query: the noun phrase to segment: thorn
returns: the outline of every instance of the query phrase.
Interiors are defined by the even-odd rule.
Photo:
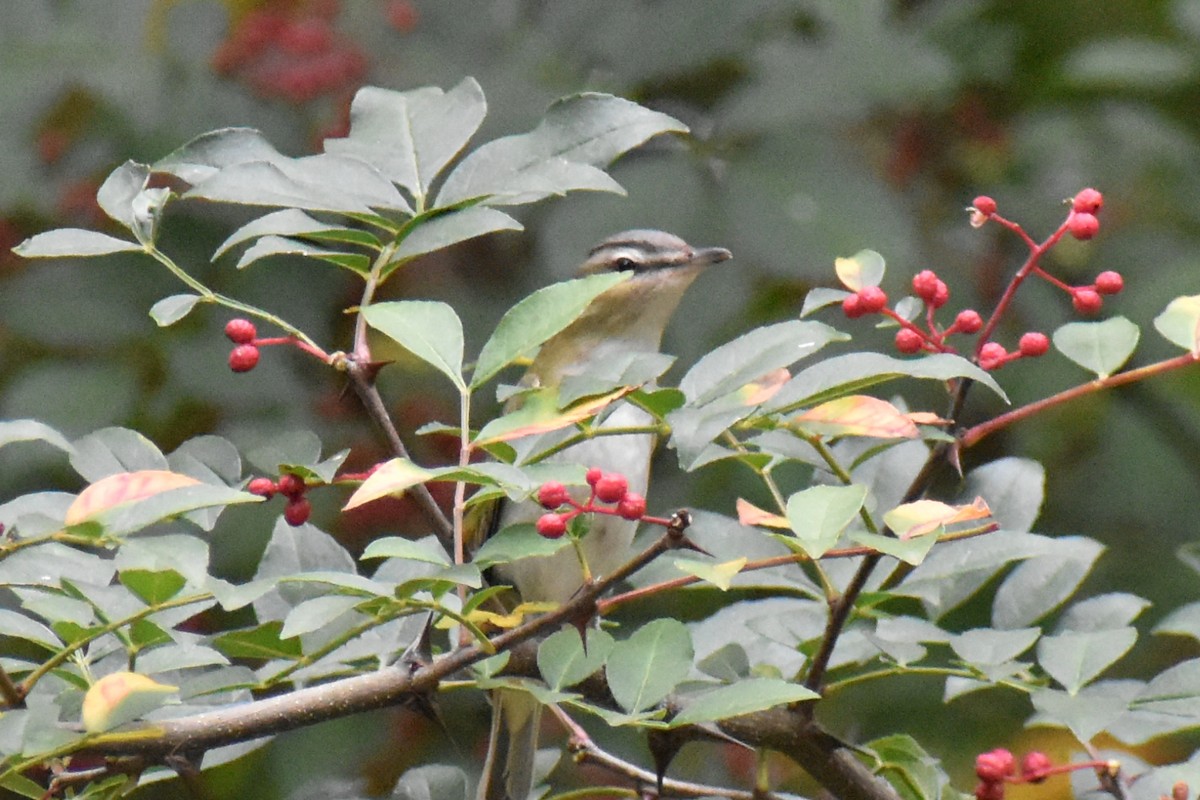
[[[675,544],[678,548],[691,550],[707,556],[715,558],[713,554],[695,543],[689,538],[684,536]]]

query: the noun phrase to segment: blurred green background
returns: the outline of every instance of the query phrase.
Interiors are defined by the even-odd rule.
[[[1123,314],[1146,328],[1134,365],[1175,354],[1148,324],[1174,295],[1200,293],[1200,0],[906,0],[607,0],[293,0],[6,0],[0,44],[0,418],[37,417],[73,437],[109,424],[134,427],[168,450],[191,436],[212,431],[248,448],[283,431],[314,429],[330,452],[352,446],[351,467],[374,463],[383,453],[336,376],[295,353],[270,350],[249,376],[229,372],[223,315],[207,311],[160,331],[146,314],[153,302],[178,288],[148,259],[113,257],[85,262],[22,262],[8,248],[50,226],[106,227],[93,195],[104,175],[127,158],[151,162],[197,134],[224,126],[256,126],[290,156],[316,152],[323,136],[342,135],[352,92],[367,83],[400,90],[476,77],[487,95],[490,115],[475,142],[532,128],[553,98],[584,89],[617,93],[676,116],[693,128],[690,140],[656,140],[613,168],[629,197],[575,195],[520,211],[527,231],[478,240],[415,263],[389,286],[394,296],[448,299],[468,324],[469,352],[515,299],[570,272],[590,244],[623,227],[656,227],[735,252],[735,267],[706,276],[689,295],[665,346],[684,363],[751,326],[796,315],[809,287],[833,284],[833,259],[872,247],[891,267],[883,287],[898,298],[919,269],[934,268],[952,287],[950,308],[989,308],[1025,255],[1018,240],[993,226],[972,230],[962,209],[983,192],[1039,239],[1066,213],[1060,201],[1089,184],[1106,193],[1101,234],[1090,243],[1063,242],[1044,265],[1067,282],[1088,283],[1102,269],[1123,272],[1127,289],[1105,303],[1104,316]],[[1156,602],[1144,623],[1195,597],[1195,575],[1176,561],[1174,550],[1196,537],[1200,378],[1193,372],[1098,396],[1006,431],[968,454],[968,466],[1003,455],[1027,455],[1045,462],[1049,490],[1039,532],[1096,536],[1110,548],[1088,588],[1134,592]],[[243,217],[229,209],[175,204],[163,248],[212,287],[277,311],[332,350],[346,346],[349,330],[341,309],[356,302],[355,281],[344,272],[276,258],[236,273],[233,255],[211,264],[209,254]],[[321,775],[371,776],[375,790],[423,753],[405,737],[429,727],[401,712],[304,732],[228,771],[229,796],[283,797]],[[986,706],[994,730],[978,722],[983,701],[960,700],[924,732],[920,708],[939,710],[940,687],[917,682],[855,698],[857,733],[867,736],[893,729],[899,697],[906,728],[929,737],[930,749],[959,768],[1028,713],[1019,703]],[[454,418],[453,398],[434,377],[404,362],[385,373],[388,401],[404,429]],[[651,507],[687,503],[728,513],[746,476],[721,470],[682,477],[665,454]],[[340,495],[316,492],[317,521],[355,551],[380,531],[424,533],[420,519],[404,503],[339,519]],[[0,452],[0,503],[34,487],[79,487],[59,455],[31,444]],[[213,535],[222,573],[249,575],[278,507],[233,514]],[[999,340],[1011,347],[1025,330],[1050,331],[1073,318],[1067,297],[1034,280],[1022,292]],[[1088,379],[1081,370],[1055,355],[1006,367],[999,376],[1015,403],[1024,402]],[[1188,655],[1176,641],[1154,642],[1124,668],[1136,673]],[[1002,410],[979,394],[967,408],[967,423]],[[868,322],[849,323],[830,312],[825,320],[872,341]],[[420,460],[446,458],[438,442],[415,441]]]

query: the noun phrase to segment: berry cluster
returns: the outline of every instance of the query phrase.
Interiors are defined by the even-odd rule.
[[[283,514],[285,521],[295,528],[307,522],[311,514],[311,503],[305,496],[308,487],[304,480],[298,476],[290,473],[283,473],[277,481],[266,477],[257,477],[249,481],[246,489],[249,493],[261,496],[269,500],[277,493],[283,495],[287,500]]]
[[[1117,766],[1114,762],[1092,761],[1055,765],[1044,752],[1032,751],[1026,754],[1021,761],[1019,768],[1012,753],[1003,747],[977,755],[975,770],[980,782],[973,793],[978,800],[1003,800],[1006,783],[1017,784],[1040,783],[1050,776],[1082,769],[1098,770],[1113,775]]]
[[[299,105],[321,96],[351,90],[365,78],[368,65],[366,54],[353,42],[338,35],[331,24],[341,5],[336,0],[302,3],[302,13],[293,13],[283,4],[272,4],[245,14],[232,27],[228,36],[213,56],[212,65],[217,74],[241,80],[263,97],[277,98]]]
[[[1034,242],[1018,225],[998,215],[996,200],[987,196],[976,197],[969,209],[973,226],[978,227],[991,220],[1017,233],[1030,248],[1030,258],[1013,278],[990,320],[986,322],[977,311],[970,309],[960,311],[949,326],[943,327],[936,322],[935,313],[950,300],[950,289],[933,270],[922,270],[912,280],[913,293],[924,305],[924,326],[920,325],[889,307],[887,294],[879,286],[863,286],[842,301],[843,314],[851,320],[869,314],[880,314],[900,325],[894,339],[897,350],[903,354],[957,352],[946,340],[953,334],[973,335],[983,331],[975,348],[976,360],[983,369],[992,370],[1019,358],[1040,356],[1049,351],[1050,339],[1043,333],[1032,331],[1021,336],[1016,350],[1010,351],[990,338],[1014,291],[1028,275],[1036,275],[1069,294],[1076,312],[1091,316],[1101,309],[1104,295],[1115,295],[1124,289],[1123,277],[1115,271],[1104,271],[1089,285],[1070,286],[1039,267],[1039,258],[1067,233],[1079,240],[1091,239],[1099,230],[1098,214],[1103,205],[1103,195],[1095,189],[1085,188],[1071,199],[1071,210],[1059,228],[1043,243]]]
[[[568,490],[563,484],[551,481],[543,484],[536,495],[539,504],[550,511],[539,518],[536,523],[537,532],[545,538],[556,539],[563,536],[571,519],[583,513],[598,513],[621,517],[633,521],[641,520],[646,514],[646,499],[639,494],[629,491],[627,477],[618,473],[606,473],[594,467],[587,471],[586,479],[592,491],[586,503],[580,503],[571,498]],[[568,506],[569,510],[557,511],[564,506]],[[596,505],[598,501],[611,507]]]
[[[250,371],[257,365],[260,355],[258,344],[256,326],[245,318],[234,318],[227,323],[224,330],[226,337],[236,345],[230,353],[228,361],[230,368],[235,372],[241,373]]]

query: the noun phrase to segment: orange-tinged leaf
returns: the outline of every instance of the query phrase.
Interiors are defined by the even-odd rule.
[[[841,398],[819,405],[795,417],[795,421],[812,433],[830,436],[863,436],[881,438],[918,438],[919,432],[913,420],[890,403],[870,396],[855,395]]]
[[[785,529],[790,529],[790,524],[787,518],[762,509],[739,497],[736,502],[736,507],[739,523],[746,526],[761,526]]]
[[[910,412],[905,415],[916,424],[923,425],[940,426],[949,425],[951,421],[942,418],[932,412]]]
[[[971,504],[953,506],[933,500],[920,500],[898,506],[884,515],[884,521],[897,535],[903,541],[928,534],[952,524],[987,518],[992,514],[983,497],[977,497]]]
[[[789,370],[785,368],[778,368],[760,377],[743,387],[738,393],[744,404],[748,406],[756,406],[764,403],[776,394],[791,377]]]
[[[81,714],[84,727],[88,733],[102,732],[139,717],[164,704],[166,696],[178,691],[178,687],[159,683],[144,675],[131,672],[117,672],[106,676],[97,681],[88,689],[83,700]]]
[[[143,470],[135,472],[119,473],[105,477],[84,489],[72,503],[66,513],[65,521],[67,525],[73,525],[90,519],[117,506],[128,504],[168,491],[202,483],[196,479],[189,476],[164,470]]]
[[[377,467],[351,496],[342,510],[349,510],[386,496],[399,494],[415,485],[423,483],[435,477],[436,473],[427,470],[406,459],[394,458]]]
[[[558,408],[558,393],[556,389],[535,390],[524,395],[521,408],[488,423],[479,433],[471,446],[476,448],[500,442],[509,441],[530,435],[545,433],[569,426],[594,416],[615,401],[634,391],[638,387],[621,387],[611,392],[583,400],[564,410]]]

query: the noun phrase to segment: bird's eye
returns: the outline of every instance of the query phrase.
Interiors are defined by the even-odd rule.
[[[614,265],[615,270],[620,271],[630,271],[636,269],[636,263],[631,259],[626,257],[622,257],[615,260]]]

